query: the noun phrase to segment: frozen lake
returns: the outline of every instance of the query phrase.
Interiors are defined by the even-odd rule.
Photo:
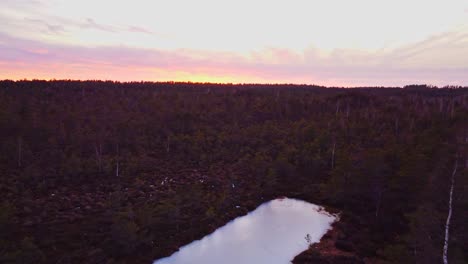
[[[181,248],[171,256],[157,260],[152,264],[186,264],[190,263],[197,264],[231,264],[250,263],[287,264],[297,255],[308,248],[309,243],[317,243],[327,231],[335,220],[334,216],[327,213],[319,206],[299,200],[285,198],[272,200],[261,205],[256,209],[244,216],[236,218],[214,232]]]

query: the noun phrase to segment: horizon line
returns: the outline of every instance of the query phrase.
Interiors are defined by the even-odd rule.
[[[456,85],[448,85],[440,86],[424,83],[417,83],[407,84],[403,86],[391,86],[375,85],[353,86],[329,86],[316,84],[300,83],[279,83],[281,82],[273,83],[268,83],[228,82],[204,82],[185,80],[187,81],[176,81],[172,80],[166,81],[142,80],[124,81],[108,79],[57,79],[53,78],[45,79],[34,79],[22,78],[20,79],[0,79],[0,82],[10,81],[11,82],[35,82],[33,81],[49,82],[109,82],[121,84],[141,83],[164,84],[182,84],[211,85],[242,86],[247,85],[270,86],[309,86],[319,88],[343,88],[347,89],[360,88],[387,88],[402,89],[412,87],[421,87],[437,89],[452,88],[468,88],[468,86]]]

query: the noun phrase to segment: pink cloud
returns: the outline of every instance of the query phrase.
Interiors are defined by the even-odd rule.
[[[176,80],[181,81],[185,78],[205,78],[215,80],[224,80],[236,82],[268,82],[301,83],[347,86],[370,85],[404,85],[410,83],[426,83],[438,85],[454,84],[461,85],[468,85],[468,65],[462,63],[456,67],[439,62],[428,50],[435,52],[448,49],[455,49],[459,52],[467,51],[458,55],[463,59],[463,54],[468,54],[467,48],[463,45],[467,35],[456,33],[449,33],[437,36],[413,45],[386,52],[359,52],[351,50],[337,50],[325,56],[315,49],[309,49],[301,53],[294,52],[286,49],[270,48],[245,55],[229,52],[216,52],[188,50],[166,50],[131,48],[123,46],[103,47],[84,47],[42,43],[43,42],[20,39],[0,33],[0,49],[4,51],[0,55],[0,78],[35,78],[112,79],[125,81],[136,80]],[[412,65],[413,61],[424,61],[429,56],[435,63],[423,65]]]

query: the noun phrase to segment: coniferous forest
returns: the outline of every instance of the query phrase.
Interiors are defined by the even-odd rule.
[[[468,88],[456,87],[439,88],[413,84],[402,88],[329,88],[301,85],[247,85],[137,82],[129,83],[93,81],[0,81],[0,263],[147,263],[175,252],[178,248],[211,232],[238,216],[244,215],[266,201],[285,196],[319,204],[340,215],[340,219],[322,241],[297,257],[293,263],[442,263],[446,238],[448,263],[468,263]],[[445,232],[449,222],[449,237]]]

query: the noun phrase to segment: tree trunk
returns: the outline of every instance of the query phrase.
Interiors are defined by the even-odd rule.
[[[22,165],[22,138],[19,136],[17,140],[17,150],[18,154],[17,161],[18,167],[21,167]]]
[[[447,257],[449,242],[449,232],[450,224],[452,213],[452,203],[454,184],[455,180],[455,176],[457,169],[458,162],[458,158],[457,156],[455,163],[454,169],[452,173],[451,182],[450,192],[449,195],[449,210],[446,222],[445,229],[445,235],[443,251],[443,262],[444,264],[448,264],[448,255]]]
[[[350,107],[349,101],[347,104],[346,115],[346,120],[348,120],[349,119]]]
[[[336,105],[336,112],[335,114],[337,117],[340,110],[340,101],[338,101]]]
[[[116,166],[116,177],[119,177],[119,164],[120,156],[119,147],[119,143],[117,143],[117,151]]]
[[[335,156],[336,140],[333,145],[332,152],[331,166],[332,170],[334,168]]]
[[[451,104],[451,108],[450,115],[452,119],[454,115],[454,111],[455,105],[454,101],[452,98]]]
[[[116,168],[116,177],[119,177],[119,162],[117,159]]]
[[[103,144],[99,143],[99,148],[97,144],[95,144],[95,149],[97,165],[98,165],[99,172],[102,172],[102,145]]]
[[[170,151],[170,136],[167,136],[166,145],[166,153],[169,153]]]

